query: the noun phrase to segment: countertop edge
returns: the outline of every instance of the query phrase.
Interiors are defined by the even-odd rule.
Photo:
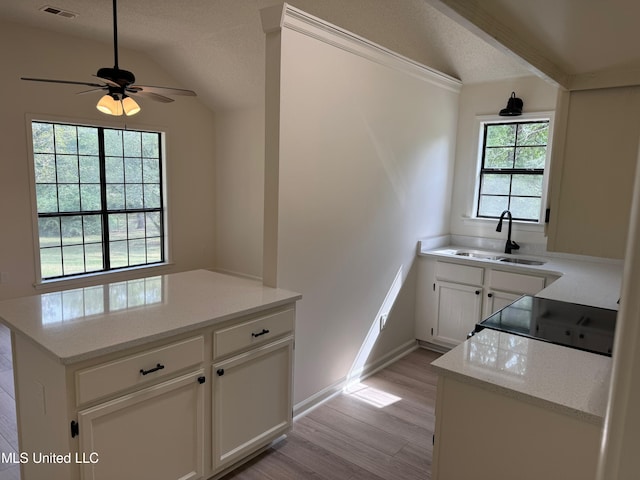
[[[156,304],[142,305],[135,303],[131,309],[114,310],[110,313],[101,311],[96,314],[89,312],[89,323],[74,325],[75,317],[65,325],[64,321],[49,331],[41,318],[42,297],[70,292],[81,296],[84,302],[85,290],[99,288],[107,291],[113,284],[108,282],[102,285],[12,299],[1,302],[0,322],[8,327],[10,331],[34,344],[59,364],[70,365],[169,339],[238,319],[287,306],[295,307],[296,302],[302,298],[302,294],[280,288],[267,287],[255,281],[204,270],[194,270],[172,274],[166,274],[156,288],[167,301]],[[118,331],[124,327],[125,334],[109,335],[114,328]],[[193,304],[202,298],[203,304]],[[71,349],[67,345],[78,345]],[[115,324],[108,323],[113,318]]]
[[[492,392],[501,394],[509,398],[521,401],[562,414],[567,415],[598,426],[602,426],[604,422],[604,418],[596,414],[577,409],[535,396],[493,383],[489,380],[484,380],[476,376],[472,376],[457,372],[452,371],[444,367],[436,365],[437,360],[430,364],[438,373],[442,375],[470,385],[476,386]]]
[[[72,365],[76,363],[93,359],[106,355],[121,352],[128,349],[138,347],[147,344],[203,329],[241,317],[253,314],[263,310],[267,310],[294,303],[301,298],[301,294],[290,298],[281,300],[236,312],[226,315],[199,322],[186,326],[135,339],[112,346],[108,346],[103,348],[82,354],[74,355],[66,357],[60,357],[46,349],[49,352],[63,365]]]

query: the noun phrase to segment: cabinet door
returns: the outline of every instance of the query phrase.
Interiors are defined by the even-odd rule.
[[[438,312],[436,328],[433,335],[439,341],[454,345],[466,340],[467,336],[474,328],[475,324],[480,321],[482,304],[482,288],[471,286],[445,282],[436,282]]]
[[[159,480],[184,480],[201,478],[203,474],[204,396],[203,371],[200,370],[119,398],[79,412],[78,417],[80,433],[80,459],[99,460],[95,463],[84,463],[81,468],[83,480],[102,480],[145,478]]]
[[[424,257],[417,257],[417,263],[416,301],[415,318],[415,335],[417,339],[429,342],[433,341],[431,332],[435,329],[437,311],[436,293],[434,285],[434,281],[436,274],[436,263],[433,259]]]
[[[292,424],[292,365],[293,337],[290,336],[213,365],[212,383],[213,395],[213,429],[214,469],[219,470],[230,465],[275,439],[289,430]]]
[[[487,295],[486,312],[485,310],[484,316],[485,318],[494,313],[509,305],[522,295],[517,293],[504,292],[496,290],[491,290]]]

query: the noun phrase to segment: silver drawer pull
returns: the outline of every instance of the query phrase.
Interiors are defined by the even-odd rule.
[[[143,375],[147,375],[156,371],[161,370],[165,368],[165,366],[159,363],[155,367],[148,370],[140,369],[140,373]]]
[[[269,330],[267,329],[263,329],[261,332],[257,333],[251,333],[252,337],[258,337],[269,333]]]

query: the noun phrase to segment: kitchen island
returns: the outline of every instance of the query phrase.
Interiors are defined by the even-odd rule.
[[[298,293],[264,287],[260,282],[199,270],[62,291],[0,302],[0,320],[11,329],[20,456],[22,480],[118,478],[192,479],[218,477],[289,430],[292,422],[292,381],[295,302],[302,297]],[[52,461],[37,462],[41,457]]]
[[[543,478],[549,480],[587,480],[595,478],[596,467],[606,405],[611,366],[609,357],[493,330],[485,329],[438,359],[432,364],[439,372],[436,406],[436,423],[432,478],[436,480],[451,480],[463,478],[533,480]]]

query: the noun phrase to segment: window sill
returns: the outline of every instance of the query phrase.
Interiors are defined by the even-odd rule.
[[[512,223],[512,227],[514,231],[544,232],[545,227],[544,223],[537,223],[514,220]],[[498,223],[498,219],[490,219],[471,217],[466,217],[462,216],[462,222],[464,226],[485,227],[496,227]]]
[[[166,273],[173,263],[168,262],[159,264],[138,266],[116,271],[89,273],[68,278],[61,278],[48,280],[44,280],[34,283],[34,288],[39,291],[56,291],[67,288],[80,288],[100,284],[125,281],[156,275],[160,275]]]

